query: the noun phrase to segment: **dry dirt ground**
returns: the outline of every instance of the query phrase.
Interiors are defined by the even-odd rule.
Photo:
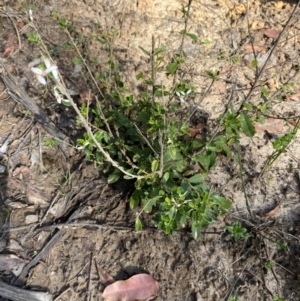
[[[261,101],[261,88],[264,84],[270,92],[271,115],[280,119],[269,118],[267,124],[252,138],[242,138],[241,143],[243,174],[241,178],[239,165],[234,158],[219,157],[216,168],[209,174],[209,182],[215,190],[232,200],[233,208],[226,216],[207,230],[200,239],[194,240],[187,231],[179,231],[170,236],[151,228],[137,233],[133,230],[135,212],[129,209],[123,188],[109,186],[93,165],[86,162],[83,153],[73,147],[81,132],[76,126],[75,115],[72,110],[58,104],[51,93],[39,85],[27,65],[41,56],[41,47],[28,41],[29,35],[37,29],[70,88],[78,94],[90,88],[84,68],[71,62],[77,53],[68,45],[68,37],[59,27],[57,15],[74,24],[74,32],[81,37],[80,51],[98,59],[92,70],[100,69],[107,58],[106,54],[96,41],[90,38],[115,28],[119,33],[114,42],[114,52],[121,65],[126,84],[131,91],[138,93],[135,77],[139,72],[150,72],[148,60],[138,46],[151,50],[153,36],[157,45],[164,46],[169,57],[179,49],[182,37],[179,33],[185,25],[181,9],[189,1],[177,0],[76,0],[0,1],[0,18],[1,74],[11,73],[32,99],[39,104],[50,119],[69,140],[63,149],[45,144],[51,137],[29,111],[10,97],[10,89],[0,80],[0,148],[8,140],[8,147],[0,162],[1,203],[0,218],[2,230],[0,244],[0,274],[2,281],[17,284],[31,290],[48,291],[58,301],[102,300],[97,265],[103,267],[117,279],[124,279],[141,272],[149,273],[159,282],[160,290],[155,300],[189,301],[228,300],[236,293],[238,300],[300,300],[299,283],[299,243],[300,142],[298,133],[287,150],[265,173],[260,174],[273,150],[272,141],[292,129],[292,122],[284,122],[285,117],[295,118],[300,115],[299,53],[300,13],[298,9],[272,55],[249,101],[255,105]],[[296,3],[284,1],[194,0],[191,4],[188,31],[198,35],[198,42],[188,41],[182,46],[187,55],[185,75],[196,87],[196,98],[187,101],[207,112],[211,123],[223,112],[229,101],[236,109],[248,93],[262,65],[255,68],[250,65],[253,48],[249,47],[251,40],[259,49],[258,60],[261,65],[273,47],[277,37],[272,37],[272,33],[260,33],[266,29],[283,30]],[[231,234],[224,230],[225,224],[230,224],[239,219],[252,235],[249,239],[235,242]],[[206,74],[205,70],[221,70],[220,79],[210,88],[211,80]],[[293,100],[275,98],[278,94],[296,95]],[[171,86],[163,71],[157,79]],[[43,254],[30,268],[22,271],[39,254]],[[34,29],[28,17],[29,8],[33,11]],[[18,257],[10,262],[5,254],[13,254]],[[245,191],[248,198],[251,216],[246,208]],[[51,237],[58,237],[52,246],[47,245]],[[54,226],[70,222],[69,227]]]

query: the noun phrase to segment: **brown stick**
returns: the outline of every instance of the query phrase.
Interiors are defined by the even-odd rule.
[[[23,87],[19,85],[12,75],[8,74],[9,75],[0,74],[0,76],[5,85],[9,90],[9,95],[17,102],[21,104],[28,110],[32,113],[37,120],[49,134],[57,139],[62,142],[67,140],[67,136],[62,133],[44,112],[41,108],[26,92]],[[60,145],[61,150],[65,153],[65,149],[63,147],[63,142]]]
[[[26,277],[27,276],[30,269],[39,263],[40,260],[45,256],[61,237],[65,234],[66,230],[59,230],[50,240],[40,252],[40,253],[33,258],[24,268],[21,273],[18,277],[13,283],[13,284],[18,285],[23,285]],[[29,299],[22,299],[25,300],[31,300]]]
[[[0,282],[0,296],[4,298],[6,298],[13,301],[22,301],[26,300],[35,301],[52,301],[53,299],[52,295],[50,293],[44,292],[40,292],[27,290],[16,287],[2,282]]]

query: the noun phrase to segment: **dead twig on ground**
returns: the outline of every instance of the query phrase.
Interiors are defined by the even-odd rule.
[[[91,300],[91,287],[92,271],[92,267],[94,260],[94,256],[92,251],[90,255],[89,272],[89,278],[87,288],[86,300],[89,301]]]
[[[63,235],[65,234],[66,230],[59,230],[50,240],[42,250],[25,266],[18,278],[13,281],[13,284],[18,285],[23,285],[26,277],[27,276],[30,269],[39,263],[40,260],[46,255],[47,255],[50,250]],[[25,300],[31,300],[29,299],[22,299],[22,301]]]
[[[8,92],[12,99],[21,104],[28,110],[33,113],[34,116],[37,120],[50,135],[56,138],[61,142],[67,141],[68,140],[67,136],[62,133],[44,112],[41,108],[26,92],[23,87],[20,86],[15,79],[11,74],[7,73],[8,75],[0,74],[1,79],[9,90]],[[63,143],[60,143],[59,145],[66,158],[68,157]]]
[[[69,288],[68,288],[64,291],[58,296],[52,301],[56,301],[63,297],[65,294],[71,290],[70,286]]]
[[[44,292],[40,292],[27,290],[16,287],[13,286],[2,282],[0,282],[0,296],[4,298],[6,298],[13,301],[22,301],[26,300],[35,301],[52,301],[53,299],[52,295],[50,293]]]

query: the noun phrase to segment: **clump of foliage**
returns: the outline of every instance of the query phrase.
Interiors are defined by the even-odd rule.
[[[231,206],[231,202],[225,198],[212,192],[210,188],[205,182],[207,173],[214,165],[217,153],[230,151],[226,143],[226,138],[219,136],[211,142],[208,136],[201,139],[191,139],[187,120],[188,116],[182,117],[182,106],[176,101],[170,101],[164,104],[164,96],[174,96],[190,94],[193,89],[187,81],[183,81],[176,85],[174,90],[168,90],[163,86],[153,86],[153,82],[150,78],[143,81],[145,85],[152,86],[151,93],[143,91],[136,100],[132,94],[127,94],[120,76],[115,70],[116,64],[109,61],[111,69],[109,80],[110,88],[106,90],[105,100],[98,101],[94,109],[82,104],[81,114],[91,122],[94,136],[103,149],[98,149],[91,136],[87,133],[77,143],[84,149],[87,159],[95,162],[100,169],[108,175],[108,182],[113,183],[121,179],[133,179],[132,174],[136,175],[135,189],[130,198],[130,207],[135,208],[140,206],[141,210],[136,219],[135,228],[139,231],[142,227],[140,216],[142,212],[152,214],[154,223],[168,234],[180,227],[191,227],[193,236],[197,238],[203,229],[209,224],[216,221],[218,216],[224,214]],[[99,78],[102,78],[102,86],[107,87],[108,78],[104,72]],[[106,160],[107,156],[103,154],[106,152],[114,162]],[[168,64],[166,71],[171,68]],[[179,59],[175,60],[179,65]],[[161,52],[156,50],[157,55]]]
[[[134,190],[130,198],[130,208],[141,208],[137,215],[135,225],[136,230],[142,230],[141,213],[151,214],[154,223],[168,234],[181,227],[190,227],[194,238],[198,238],[202,230],[231,208],[231,201],[213,192],[206,182],[207,173],[214,167],[217,156],[221,153],[230,156],[232,146],[239,142],[241,132],[248,136],[253,136],[255,131],[250,117],[243,106],[242,111],[236,111],[230,105],[220,117],[215,132],[196,139],[190,135],[190,117],[187,109],[185,114],[181,104],[186,104],[186,99],[194,96],[195,90],[190,81],[179,76],[180,69],[185,62],[186,54],[181,50],[173,55],[168,64],[165,55],[165,47],[154,48],[154,43],[151,51],[140,47],[141,51],[149,58],[150,75],[139,73],[136,80],[141,82],[142,92],[136,97],[126,89],[121,77],[118,64],[113,55],[114,38],[118,35],[116,30],[93,37],[107,50],[108,59],[101,71],[93,74],[88,64],[90,58],[87,53],[83,56],[78,49],[69,32],[67,24],[62,18],[60,22],[61,27],[68,35],[79,56],[73,59],[73,64],[84,64],[88,71],[88,79],[92,81],[97,88],[98,97],[93,105],[83,103],[79,109],[74,103],[63,83],[56,78],[56,87],[60,93],[57,97],[58,101],[72,106],[77,113],[78,123],[84,126],[86,133],[78,141],[78,147],[84,149],[87,159],[94,162],[103,173],[107,174],[108,182],[113,183],[121,179],[128,180],[135,179]],[[162,83],[157,84],[156,72],[164,72],[169,79],[173,79],[172,88],[166,88]],[[197,43],[197,36],[185,30],[181,30],[182,46],[186,38]],[[205,72],[213,82],[218,80],[219,70]],[[188,17],[188,11],[184,10],[184,16]]]

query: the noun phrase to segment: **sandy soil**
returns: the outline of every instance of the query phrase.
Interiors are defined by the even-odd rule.
[[[0,80],[0,146],[9,138],[8,148],[0,162],[1,199],[0,220],[3,230],[0,245],[2,254],[16,254],[25,265],[44,249],[47,242],[59,231],[64,231],[62,236],[29,271],[19,283],[28,289],[48,291],[59,301],[103,300],[101,294],[102,289],[95,262],[119,280],[141,272],[150,273],[159,283],[160,289],[156,300],[200,301],[228,300],[236,293],[239,300],[282,300],[299,300],[299,199],[300,185],[299,166],[300,142],[298,133],[289,148],[265,173],[261,172],[273,151],[272,142],[292,129],[291,123],[284,121],[285,117],[300,116],[300,100],[297,96],[291,101],[279,101],[275,95],[287,93],[293,95],[299,92],[299,10],[295,15],[284,35],[275,50],[249,101],[254,104],[261,102],[261,86],[267,86],[270,92],[271,115],[282,119],[269,118],[264,128],[257,128],[255,138],[241,138],[242,178],[239,165],[234,158],[219,157],[216,167],[209,175],[209,182],[215,190],[232,200],[233,208],[224,218],[208,228],[200,239],[194,240],[187,231],[177,231],[171,237],[151,227],[137,234],[134,230],[135,211],[130,210],[122,187],[108,186],[104,177],[90,164],[84,160],[84,154],[72,147],[82,132],[76,125],[76,117],[73,111],[58,104],[46,89],[42,90],[28,67],[29,62],[41,57],[40,47],[27,41],[33,30],[28,19],[28,9],[32,8],[35,25],[71,89],[78,95],[91,86],[84,69],[72,63],[72,59],[77,53],[67,45],[68,37],[59,27],[56,14],[74,24],[74,31],[82,37],[77,46],[92,58],[97,58],[97,63],[91,67],[96,73],[107,59],[107,53],[91,37],[115,28],[119,33],[114,42],[114,50],[127,86],[134,93],[138,93],[136,75],[140,72],[151,73],[149,62],[139,47],[150,50],[153,36],[157,47],[164,46],[167,61],[181,46],[181,31],[185,25],[181,10],[185,1],[131,0],[66,0],[20,1],[0,1],[0,16],[1,74],[12,73],[18,82],[38,104],[69,140],[63,150],[57,146],[44,146],[51,137],[24,107],[11,98],[4,84]],[[258,71],[250,65],[252,50],[249,46],[251,41],[262,49],[259,54],[262,63],[277,39],[261,33],[264,29],[283,30],[295,4],[282,1],[247,1],[230,0],[201,1],[193,0],[191,6],[187,31],[198,35],[198,42],[187,40],[183,48],[187,56],[184,73],[197,89],[196,98],[186,100],[188,104],[206,112],[212,126],[229,102],[237,109],[255,80]],[[253,237],[235,242],[231,234],[224,230],[224,226],[239,219]],[[220,79],[208,90],[212,80],[206,75],[205,70],[221,70]],[[11,271],[0,269],[1,280],[10,283],[17,277]],[[172,83],[161,71],[157,79],[169,87]],[[244,188],[249,204],[251,215],[247,209]],[[275,208],[279,209],[273,214],[265,214]],[[58,228],[55,224],[72,224]],[[5,53],[11,46],[13,51]]]

